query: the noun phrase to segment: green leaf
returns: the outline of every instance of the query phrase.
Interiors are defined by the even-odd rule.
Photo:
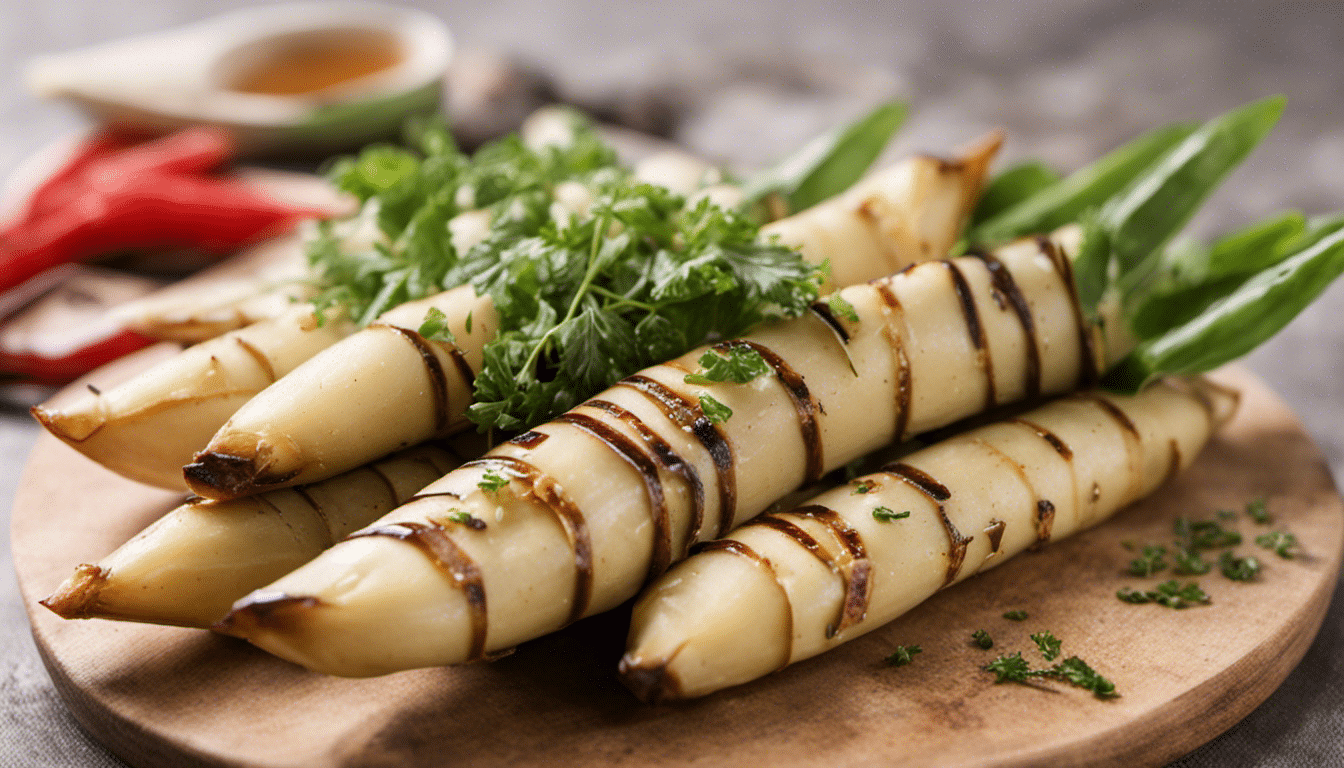
[[[908,518],[912,514],[910,510],[905,510],[901,512],[895,512],[889,508],[884,506],[879,506],[873,510],[872,515],[878,522],[891,522],[895,520]]]
[[[1235,581],[1253,581],[1262,569],[1258,560],[1253,556],[1237,557],[1230,550],[1226,550],[1220,556],[1219,563],[1220,569],[1224,576]]]
[[[884,659],[884,663],[889,666],[898,667],[907,665],[911,663],[915,655],[923,651],[919,645],[898,645],[893,653],[888,656]]]
[[[1049,631],[1038,632],[1030,635],[1030,637],[1037,646],[1042,655],[1046,661],[1052,661],[1057,658],[1061,650],[1062,641],[1057,638]]]
[[[770,367],[756,350],[745,346],[733,346],[725,350],[715,349],[708,350],[699,358],[698,363],[704,371],[700,373],[688,374],[683,378],[686,383],[700,385],[723,382],[744,384],[770,372]]]
[[[1111,232],[1111,245],[1122,279],[1135,273],[1141,265],[1157,257],[1163,245],[1178,232],[1229,172],[1239,165],[1270,131],[1283,111],[1285,98],[1276,96],[1235,109],[1202,125],[1148,168],[1122,192],[1108,201],[1101,211],[1101,221]]]
[[[772,194],[782,195],[788,202],[789,211],[798,211],[812,206],[849,188],[865,173],[906,119],[907,106],[900,102],[889,102],[878,107],[857,121],[834,129],[814,139],[773,167],[751,178],[743,187],[747,202],[754,202]]]
[[[431,307],[427,313],[424,320],[418,330],[419,334],[426,339],[433,341],[447,342],[456,344],[456,338],[448,328],[446,315],[438,307]]]
[[[725,422],[732,417],[733,413],[732,409],[717,400],[710,395],[701,393],[698,398],[700,407],[706,418],[712,424],[719,424]]]
[[[1203,373],[1245,354],[1275,334],[1324,291],[1337,276],[1344,272],[1344,230],[1339,230],[1245,281],[1230,294],[1211,305],[1202,314],[1158,337],[1142,342],[1106,376],[1105,386],[1120,391],[1135,391],[1161,375]]]
[[[1194,130],[1192,126],[1173,124],[1147,133],[1129,142],[1057,183],[1041,189],[1029,197],[981,222],[968,232],[966,239],[974,245],[992,246],[1026,235],[1046,233],[1078,219],[1087,209],[1101,205],[1147,171],[1154,162],[1186,138]]]
[[[1059,173],[1040,161],[1030,160],[1011,167],[998,174],[986,185],[971,215],[968,227],[974,229],[984,222],[993,218],[1012,207],[1058,183],[1062,178]]]

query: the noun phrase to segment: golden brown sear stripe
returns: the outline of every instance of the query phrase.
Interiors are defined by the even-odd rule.
[[[951,494],[945,485],[940,483],[923,471],[902,462],[896,462],[883,467],[881,471],[890,474],[911,485],[935,502],[936,510],[947,536],[949,545],[947,570],[943,587],[948,586],[954,581],[964,561],[969,544],[975,538],[962,535],[946,514],[943,503],[951,498]]]
[[[527,431],[512,438],[509,442],[524,448],[533,448],[544,442],[550,436],[544,433],[533,431]]]
[[[1023,330],[1026,356],[1024,374],[1024,392],[1027,399],[1039,396],[1042,384],[1042,371],[1038,336],[1029,303],[1010,272],[1000,260],[988,252],[980,250],[972,250],[969,254],[981,260],[985,265],[990,275],[996,299],[1002,297],[1012,308]]]
[[[894,441],[899,442],[905,440],[909,418],[912,398],[910,362],[905,347],[902,334],[893,326],[898,318],[903,322],[904,315],[903,306],[885,281],[876,281],[870,284],[876,289],[883,306],[884,322],[883,332],[892,350],[894,364],[896,415]]]
[[[464,591],[470,613],[471,637],[468,660],[484,660],[488,626],[485,591],[480,566],[458,547],[441,527],[414,522],[400,522],[352,534],[349,539],[376,536],[392,537],[414,545],[424,553],[434,565]]]
[[[805,468],[804,483],[815,483],[824,473],[824,463],[823,448],[817,414],[820,407],[809,391],[804,378],[781,357],[764,345],[746,340],[736,340],[714,344],[713,349],[721,351],[746,348],[755,352],[770,366],[790,397],[797,415],[805,452]]]
[[[576,575],[571,609],[567,624],[584,617],[591,599],[593,576],[593,559],[591,537],[581,511],[565,496],[557,483],[534,465],[519,458],[509,456],[489,455],[466,463],[462,467],[502,467],[511,477],[523,483],[527,490],[521,498],[531,497],[547,508],[557,519],[569,540],[574,556]]]
[[[808,505],[794,509],[792,513],[817,520],[827,526],[849,556],[849,569],[841,569],[837,563],[827,563],[842,576],[845,596],[836,622],[827,628],[827,638],[833,637],[841,631],[860,622],[865,617],[871,594],[871,564],[860,534],[834,510],[821,505]]]
[[[247,352],[264,372],[270,382],[276,381],[278,377],[270,360],[263,352],[254,345],[241,337],[234,337],[235,342]],[[98,391],[94,390],[95,395],[100,394]]]
[[[634,442],[618,431],[590,416],[571,412],[563,414],[556,418],[557,422],[570,425],[594,437],[618,455],[639,474],[644,484],[650,508],[654,531],[649,578],[653,578],[665,571],[672,562],[670,516],[657,467],[652,459],[639,448]]]
[[[434,413],[435,433],[440,434],[446,431],[450,423],[447,378],[440,361],[427,340],[418,331],[388,324],[374,324],[369,328],[383,328],[399,335],[412,345],[420,356],[430,381],[434,400]]]
[[[1039,424],[1023,418],[1014,418],[1007,421],[1020,424],[1030,429],[1051,445],[1054,450],[1062,457],[1067,460],[1072,460],[1073,456],[1072,449],[1054,433]]]
[[[1094,392],[1082,393],[1074,396],[1080,400],[1094,402],[1114,420],[1120,425],[1122,429],[1136,439],[1140,439],[1140,433],[1137,427],[1124,411],[1107,398]]]
[[[639,373],[621,380],[617,385],[634,389],[656,405],[672,423],[690,431],[707,451],[715,467],[719,499],[719,521],[716,536],[724,536],[733,526],[736,510],[736,488],[734,459],[731,447],[718,427],[705,417],[698,403],[651,378]]]
[[[614,416],[634,429],[650,448],[659,464],[663,469],[679,476],[685,481],[690,492],[691,514],[688,518],[682,557],[689,553],[689,549],[699,538],[704,519],[705,496],[703,483],[696,468],[682,457],[659,435],[637,416],[626,408],[607,400],[592,399],[582,405],[604,411]]]

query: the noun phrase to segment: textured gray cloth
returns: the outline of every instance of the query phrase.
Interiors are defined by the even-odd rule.
[[[690,2],[671,13],[667,4],[525,0],[459,0],[437,6],[462,43],[517,53],[554,75],[563,96],[588,103],[609,103],[626,115],[652,104],[686,117],[676,124],[676,137],[706,155],[743,166],[759,165],[873,101],[894,93],[910,97],[916,109],[895,150],[944,150],[998,125],[1009,130],[1006,160],[1035,155],[1068,169],[1142,130],[1172,119],[1196,119],[1273,92],[1290,95],[1290,109],[1273,137],[1209,204],[1192,229],[1210,234],[1290,206],[1317,213],[1344,209],[1344,104],[1337,73],[1344,71],[1344,13],[1331,3],[1186,2],[1117,5],[1103,0],[1039,0],[1002,4],[955,0],[925,5],[908,2]],[[18,85],[17,65],[24,57],[188,21],[235,2],[107,0],[0,0],[0,173],[78,121],[65,107],[33,102]],[[1175,764],[1187,768],[1262,766],[1289,768],[1344,764],[1344,593],[1337,592],[1323,631],[1300,666],[1273,697],[1237,727]],[[82,734],[59,702],[32,646],[6,546],[0,573],[0,766],[110,766],[122,764]],[[1336,477],[1344,470],[1344,344],[1344,286],[1337,287],[1250,362],[1294,406],[1326,453]],[[21,409],[0,412],[0,507],[6,520],[22,460],[37,432]]]

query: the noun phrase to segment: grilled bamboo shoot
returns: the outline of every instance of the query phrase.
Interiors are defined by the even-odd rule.
[[[448,377],[446,387],[408,385],[393,373],[423,367],[409,358],[395,365],[387,357],[371,357],[362,349],[371,333],[366,331],[321,355],[250,402],[226,423],[186,470],[190,489],[204,497],[226,499],[292,483],[309,482],[358,466],[400,446],[412,444],[461,425],[470,397],[470,376]],[[995,136],[956,161],[913,158],[863,184],[858,195],[845,197],[838,205],[822,204],[762,231],[803,248],[803,256],[816,264],[829,258],[833,280],[861,282],[950,249],[974,201],[998,142]],[[489,315],[488,299],[472,295],[473,305],[444,311],[464,318],[473,308],[479,325],[470,340],[486,342],[495,325],[480,322]],[[322,381],[359,380],[360,391],[322,387]],[[462,347],[472,371],[479,371],[479,349]],[[406,308],[406,326],[414,328],[420,321]],[[405,345],[384,338],[381,347],[403,349]],[[351,402],[378,404],[377,408],[349,408]],[[333,429],[331,420],[339,411],[342,430]],[[434,404],[442,400],[449,404],[447,414]]]
[[[745,384],[686,384],[703,349],[633,376],[558,419],[515,438],[424,489],[416,498],[289,575],[240,601],[220,628],[315,670],[354,677],[480,659],[623,602],[699,540],[722,536],[785,492],[890,442],[955,421],[997,403],[1073,389],[1095,376],[1097,359],[1111,362],[1126,348],[1097,346],[1078,313],[1067,258],[1059,242],[1043,238],[1011,244],[992,255],[923,263],[890,277],[841,291],[860,320],[835,317],[821,303],[813,315],[771,325],[718,347],[754,349],[775,372]],[[732,409],[733,417],[716,425],[702,411],[703,394]]]
[[[319,483],[225,502],[194,499],[178,507],[96,564],[84,564],[42,604],[65,618],[106,618],[205,628],[222,619],[234,601],[315,557],[323,550],[407,500],[412,494],[461,463],[454,455],[439,447],[422,446]]]
[[[1091,526],[1151,491],[1188,465],[1235,405],[1235,395],[1201,380],[1160,384],[1134,397],[1088,393],[1064,398],[1027,414],[953,437],[855,481],[865,494],[848,485],[823,494],[789,512],[762,515],[677,566],[653,584],[636,605],[627,653],[621,661],[622,680],[645,702],[694,697],[760,677],[880,627],[943,588],[1033,548]],[[907,518],[884,522],[875,518],[874,509],[909,511]]]
[[[66,404],[35,406],[32,413],[51,433],[95,461],[131,479],[169,489],[185,489],[181,468],[230,415],[257,393],[351,331],[351,324],[334,317],[319,326],[311,307],[299,306],[272,320],[263,321],[198,344],[106,391],[91,388]]]

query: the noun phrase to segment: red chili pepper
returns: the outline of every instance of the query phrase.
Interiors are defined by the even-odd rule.
[[[106,135],[93,137],[66,165],[34,193],[25,216],[0,234],[0,291],[7,290],[50,268],[123,249],[186,246],[223,252],[276,233],[301,218],[321,215],[325,212],[270,200],[238,181],[205,174],[232,155],[233,143],[227,132],[201,126],[137,145],[118,146],[118,139]]]
[[[8,379],[54,385],[64,384],[107,363],[151,344],[154,340],[131,331],[125,330],[61,357],[47,357],[34,353],[13,353],[0,349],[0,382]]]

